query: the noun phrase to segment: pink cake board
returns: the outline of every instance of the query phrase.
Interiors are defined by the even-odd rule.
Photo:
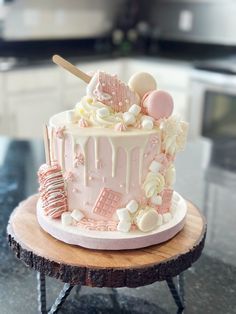
[[[39,224],[44,230],[57,239],[66,243],[91,249],[108,250],[115,250],[134,249],[141,248],[165,242],[173,237],[183,228],[187,212],[187,205],[184,199],[176,192],[174,192],[173,197],[175,201],[175,207],[171,209],[172,218],[169,222],[162,225],[151,231],[145,233],[137,230],[128,233],[124,233],[116,231],[92,231],[81,229],[75,226],[63,226],[60,221],[56,219],[52,219],[47,216],[45,216],[40,204],[39,200],[37,204],[37,216]]]

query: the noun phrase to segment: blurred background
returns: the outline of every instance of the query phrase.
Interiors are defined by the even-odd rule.
[[[144,71],[149,72],[156,78],[158,87],[171,93],[175,102],[175,112],[190,123],[188,143],[185,152],[179,154],[176,165],[177,171],[176,190],[196,204],[206,216],[208,221],[208,231],[204,253],[201,258],[186,274],[186,285],[187,313],[236,313],[236,192],[236,1],[232,0],[59,0],[0,0],[0,209],[0,307],[3,314],[37,313],[35,274],[15,259],[7,246],[5,229],[10,214],[19,201],[36,192],[38,188],[36,174],[38,167],[45,161],[42,140],[42,125],[55,113],[72,108],[85,92],[85,84],[53,64],[50,59],[54,53],[60,54],[86,72],[99,69],[116,74],[126,82],[134,72]],[[136,289],[118,289],[124,313],[174,313],[175,307],[164,283],[157,283],[150,286]],[[79,295],[75,293],[67,302],[67,313],[76,313],[76,306],[85,309],[80,313],[88,313],[86,297],[96,294],[97,298],[92,313],[112,313],[108,290],[84,288]],[[54,280],[49,280],[49,299],[55,296],[61,284]]]

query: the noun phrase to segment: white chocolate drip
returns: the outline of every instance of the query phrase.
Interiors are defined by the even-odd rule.
[[[85,186],[87,186],[88,176],[88,162],[87,149],[87,144],[89,137],[84,136],[79,136],[74,139],[75,146],[78,145],[79,145],[81,150],[84,157],[84,182]]]
[[[142,178],[143,161],[143,157],[144,151],[148,141],[148,137],[144,136],[140,136],[139,141],[137,144],[132,138],[123,139],[122,144],[119,138],[111,137],[110,140],[111,145],[112,149],[112,177],[116,176],[115,175],[116,163],[118,149],[119,147],[123,149],[125,149],[124,150],[126,154],[126,180],[125,178],[126,186],[126,193],[129,193],[130,180],[131,172],[131,155],[134,148],[139,148],[139,182],[141,182]]]
[[[98,169],[98,160],[99,162],[98,157],[98,139],[95,135],[93,138],[94,142],[94,147],[95,161],[95,169]]]

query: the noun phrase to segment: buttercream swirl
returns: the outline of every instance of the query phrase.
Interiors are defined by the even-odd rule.
[[[171,155],[174,155],[179,151],[183,150],[186,142],[188,129],[188,123],[181,121],[179,117],[177,116],[173,116],[163,121],[162,126],[162,145],[165,152]]]
[[[88,125],[96,126],[101,127],[108,127],[114,128],[117,123],[121,123],[123,122],[122,113],[118,112],[114,112],[114,110],[110,107],[98,101],[92,99],[85,96],[82,99],[76,106],[75,111],[77,118],[82,119],[84,120],[82,121],[87,121]],[[107,108],[108,114],[104,116],[99,115],[99,111],[98,110],[103,108]]]

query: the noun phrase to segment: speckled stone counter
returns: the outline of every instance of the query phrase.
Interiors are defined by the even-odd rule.
[[[234,156],[236,142],[213,143],[207,140],[200,139],[188,144],[186,151],[178,156],[176,165],[177,171],[177,181],[175,189],[205,211],[208,219],[208,232],[205,249],[201,258],[186,273],[186,313],[199,313],[229,314],[236,313],[236,249],[235,245],[236,237],[235,228],[236,212],[235,208],[236,198],[234,191],[236,186],[236,162]],[[45,160],[42,141],[15,141],[1,137],[0,142],[1,146],[0,159],[0,308],[0,314],[14,314],[37,313],[36,286],[36,274],[17,260],[9,249],[7,244],[5,228],[10,214],[18,202],[37,191],[37,179],[36,174],[38,167]],[[165,282],[162,282],[134,289],[122,288],[118,289],[118,300],[123,313],[175,313],[176,308]],[[90,288],[85,287],[79,292],[74,290],[66,302],[60,313],[78,313],[78,307],[81,313],[118,313],[113,307],[111,297],[108,289]],[[59,281],[48,278],[48,304],[53,302],[62,285]]]

